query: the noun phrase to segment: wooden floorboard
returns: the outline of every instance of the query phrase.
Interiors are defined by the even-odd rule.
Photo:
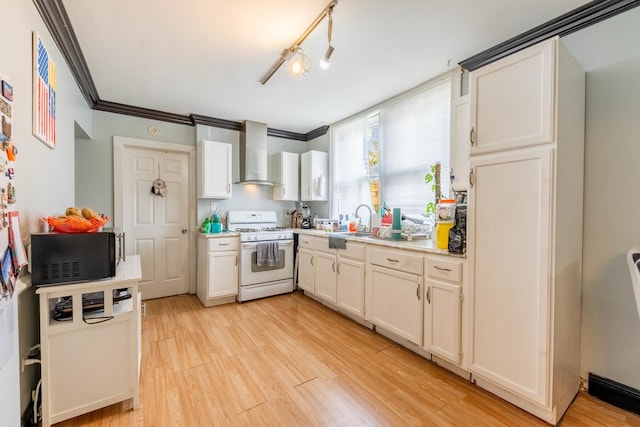
[[[134,426],[156,427],[171,426],[524,426],[546,426],[544,422],[428,361],[420,356],[296,292],[291,294],[242,303],[204,308],[195,296],[187,295],[147,301],[147,316],[142,319],[142,352],[139,409],[132,411],[130,402],[124,402],[57,424],[62,427],[89,426],[95,427]],[[607,404],[581,392],[561,422],[561,426],[640,426],[640,417]]]

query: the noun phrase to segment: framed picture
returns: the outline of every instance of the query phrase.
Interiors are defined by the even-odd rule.
[[[39,139],[52,149],[56,148],[56,67],[43,41],[37,32],[33,32],[33,135]]]

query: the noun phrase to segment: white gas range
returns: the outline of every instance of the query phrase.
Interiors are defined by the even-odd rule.
[[[277,227],[277,219],[275,211],[229,211],[228,216],[228,230],[240,232],[240,240],[241,244],[239,268],[239,278],[240,286],[237,300],[241,302],[294,291],[293,276],[293,233],[289,230]]]

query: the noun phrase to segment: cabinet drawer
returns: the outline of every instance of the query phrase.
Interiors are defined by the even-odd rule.
[[[329,241],[328,237],[324,238],[325,237],[320,237],[315,239],[315,249],[318,251],[330,253],[335,254],[336,249],[331,248],[330,250],[329,245]]]
[[[338,249],[338,255],[343,258],[350,258],[360,260],[365,260],[365,245],[351,242],[347,242],[346,249]]]
[[[422,276],[423,272],[423,257],[420,255],[415,255],[403,252],[386,249],[379,249],[369,248],[369,263],[375,265],[381,266],[397,270]]]
[[[221,251],[238,250],[238,238],[228,237],[230,238],[208,238],[208,251]]]
[[[314,243],[315,239],[313,237],[306,235],[299,235],[298,244],[299,248],[305,248],[313,250],[315,249],[315,245]]]
[[[442,279],[454,283],[460,283],[462,278],[461,276],[462,272],[462,262],[459,261],[447,260],[440,258],[427,257],[426,274],[432,278]]]

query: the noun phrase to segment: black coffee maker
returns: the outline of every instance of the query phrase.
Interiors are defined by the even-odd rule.
[[[311,216],[310,209],[308,205],[302,205],[301,209],[302,215],[302,219],[300,224],[300,228],[305,229],[311,229],[312,227]]]

